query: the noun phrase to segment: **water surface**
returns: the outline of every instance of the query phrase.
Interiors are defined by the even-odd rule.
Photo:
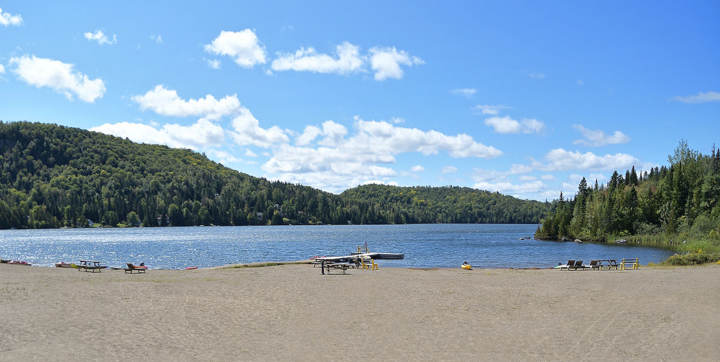
[[[84,229],[0,230],[0,257],[4,259],[25,260],[35,265],[50,266],[59,261],[76,262],[81,259],[98,260],[109,266],[121,266],[128,262],[138,263],[143,262],[152,268],[181,269],[190,266],[207,267],[238,263],[299,260],[318,255],[345,255],[366,242],[372,251],[405,253],[405,260],[381,261],[381,266],[414,267],[457,267],[465,260],[478,267],[549,267],[571,259],[617,259],[639,257],[642,264],[662,261],[673,253],[666,250],[639,247],[566,242],[553,242],[519,239],[532,235],[538,225],[476,224],[434,224],[430,225],[381,225],[201,227]]]

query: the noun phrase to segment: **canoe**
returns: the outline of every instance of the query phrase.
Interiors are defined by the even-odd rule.
[[[59,263],[55,263],[55,267],[62,268],[77,268],[77,265],[73,263],[57,262]]]
[[[8,263],[8,264],[23,265],[30,266],[31,264],[25,261],[21,261],[13,260]]]

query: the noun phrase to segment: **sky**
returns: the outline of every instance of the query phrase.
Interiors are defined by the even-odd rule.
[[[54,123],[125,137],[137,142],[189,148],[229,167],[254,176],[302,184],[337,193],[360,184],[377,183],[405,186],[466,186],[538,201],[574,193],[581,178],[606,183],[613,170],[642,169],[667,164],[667,157],[682,138],[694,149],[708,154],[720,136],[720,1],[605,1],[601,2],[463,1],[318,1],[288,2],[186,1],[61,2],[0,0],[0,120]]]

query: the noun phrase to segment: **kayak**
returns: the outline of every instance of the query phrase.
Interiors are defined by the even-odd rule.
[[[55,263],[55,267],[62,268],[77,268],[77,265],[73,263],[57,262],[59,263]]]
[[[195,270],[199,268],[196,266],[189,266],[191,267],[186,267],[185,270]]]
[[[469,264],[464,264],[460,266],[462,267],[461,268],[465,270],[472,270],[472,266]]]

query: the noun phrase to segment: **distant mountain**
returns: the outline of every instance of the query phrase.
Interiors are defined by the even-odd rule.
[[[196,152],[156,145],[138,144],[125,139],[80,129],[48,124],[22,122],[0,123],[0,228],[35,228],[84,227],[93,225],[122,226],[241,225],[296,224],[445,223],[536,223],[549,208],[545,204],[467,188],[451,187],[398,187],[373,185],[357,187],[336,195],[309,187],[257,178],[225,167]]]

